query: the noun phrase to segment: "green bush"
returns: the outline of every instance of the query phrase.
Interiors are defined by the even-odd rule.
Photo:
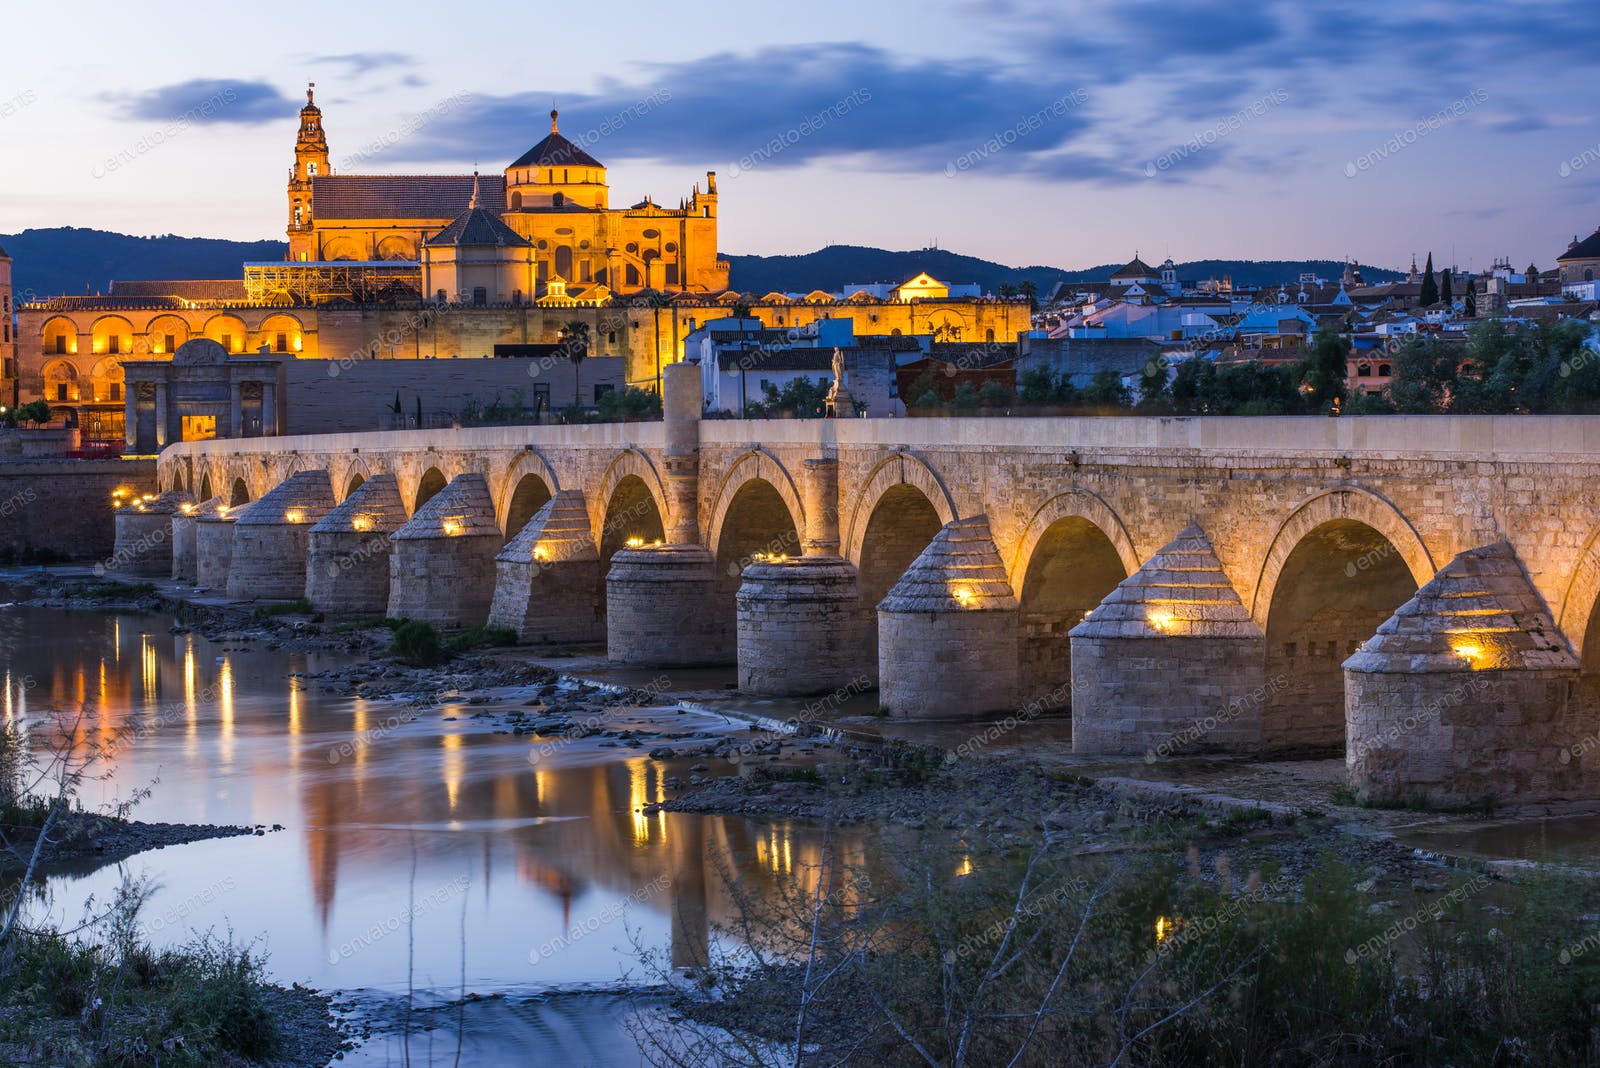
[[[517,642],[517,633],[509,628],[489,624],[485,624],[462,632],[450,638],[445,644],[446,650],[452,653],[466,652],[477,648],[514,646]]]
[[[409,663],[420,666],[431,666],[448,658],[442,645],[438,631],[432,625],[421,621],[407,620],[399,623],[393,634],[390,650],[391,655]]]

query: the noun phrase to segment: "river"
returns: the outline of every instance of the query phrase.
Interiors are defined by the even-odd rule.
[[[453,1064],[459,1039],[465,1064],[635,1065],[643,1062],[626,1025],[641,1003],[641,946],[681,965],[703,958],[713,925],[731,916],[724,857],[749,886],[768,887],[803,876],[821,844],[815,830],[782,822],[637,811],[662,797],[667,776],[689,777],[692,760],[654,761],[642,749],[606,748],[598,737],[553,747],[501,732],[482,708],[447,702],[418,716],[402,704],[326,695],[290,676],[338,666],[340,658],[173,632],[170,617],[64,611],[10,604],[0,610],[0,659],[6,720],[41,733],[53,710],[82,713],[78,741],[117,739],[113,756],[82,792],[87,808],[113,803],[149,786],[133,817],[150,821],[259,825],[282,830],[163,848],[85,873],[54,875],[49,884],[57,914],[73,917],[90,896],[104,902],[126,872],[158,884],[142,916],[153,943],[173,945],[207,930],[259,945],[273,980],[350,993],[355,1018],[394,1021],[408,995],[421,1007],[472,994],[459,1027],[453,1011],[430,1015],[433,1031],[382,1029],[342,1063],[381,1066],[408,1062]],[[663,708],[615,710],[626,723],[673,732],[726,730],[721,718]]]

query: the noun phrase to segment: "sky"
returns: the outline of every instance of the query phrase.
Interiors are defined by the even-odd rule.
[[[561,109],[561,129],[607,165],[613,206],[652,197],[671,207],[711,170],[718,171],[722,253],[803,253],[835,242],[898,249],[940,247],[1013,265],[1081,267],[1131,258],[1344,259],[1400,268],[1432,251],[1436,264],[1481,270],[1500,257],[1548,268],[1571,239],[1600,227],[1600,111],[1592,103],[1600,59],[1600,3],[1320,0],[1315,3],[1164,0],[906,0],[580,5],[480,0],[472,5],[356,0],[325,4],[75,3],[10,6],[0,69],[0,232],[67,225],[151,234],[282,240],[287,219],[285,187],[306,82],[315,81],[336,173],[496,173],[547,133],[551,106]]]

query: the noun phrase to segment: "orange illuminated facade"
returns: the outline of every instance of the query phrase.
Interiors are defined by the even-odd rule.
[[[412,261],[422,264],[424,294],[432,300],[442,288],[451,302],[516,303],[543,295],[552,285],[578,301],[603,286],[605,296],[650,290],[673,293],[719,293],[728,287],[728,265],[717,257],[717,191],[714,171],[674,208],[658,205],[650,197],[625,209],[610,207],[606,166],[560,132],[558,112],[551,111],[551,132],[497,175],[335,175],[320,111],[310,89],[302,109],[288,186],[288,258],[293,261]],[[438,239],[466,216],[470,204],[489,213],[528,245],[513,246],[499,277],[487,284],[478,276],[469,290],[456,290],[454,272],[440,269],[435,280],[430,261],[440,258]]]

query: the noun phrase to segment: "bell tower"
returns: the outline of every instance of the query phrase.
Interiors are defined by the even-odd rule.
[[[314,104],[314,82],[307,85],[307,104],[300,110],[300,122],[295,149],[295,163],[290,173],[288,185],[289,217],[287,233],[289,245],[288,258],[294,261],[304,261],[317,257],[312,226],[312,184],[315,177],[333,174],[320,109]]]

